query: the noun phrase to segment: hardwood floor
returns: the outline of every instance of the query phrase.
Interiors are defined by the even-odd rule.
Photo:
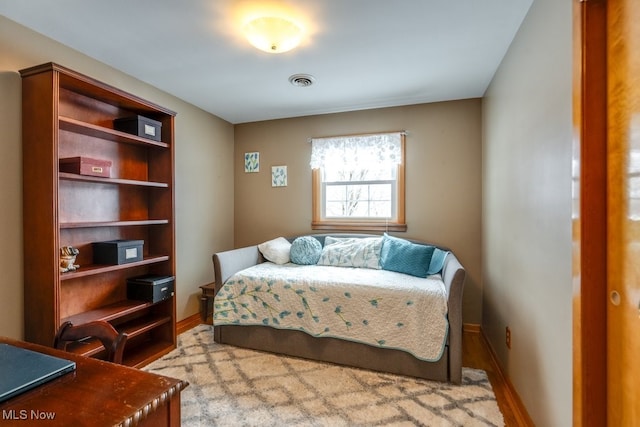
[[[506,427],[535,426],[509,381],[504,376],[498,365],[495,357],[479,326],[477,325],[465,325],[463,332],[463,366],[478,369],[486,371],[493,388],[500,409],[503,415]]]
[[[176,323],[176,336],[191,329],[197,326],[202,323],[201,318],[199,314],[195,314]],[[211,325],[212,321],[211,315],[206,321]]]
[[[503,375],[489,346],[478,325],[465,325],[463,333],[463,366],[486,371],[493,388],[500,409],[503,415],[506,427],[535,426],[510,383]],[[194,315],[177,323],[177,334],[184,332],[200,324],[201,320],[200,315]],[[206,321],[211,322],[211,317]]]

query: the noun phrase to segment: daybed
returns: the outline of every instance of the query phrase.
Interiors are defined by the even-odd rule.
[[[439,289],[443,307],[418,311],[413,320],[391,321],[404,329],[405,323],[417,323],[425,329],[424,337],[430,336],[426,331],[429,325],[442,316],[445,331],[441,342],[432,345],[440,346],[436,357],[421,357],[415,352],[391,343],[394,339],[388,337],[373,344],[359,339],[337,338],[332,334],[334,325],[316,333],[305,327],[293,328],[281,325],[279,321],[296,320],[296,309],[286,310],[272,306],[286,291],[272,291],[273,278],[253,277],[269,271],[289,278],[284,286],[299,295],[290,292],[305,308],[297,312],[298,317],[305,317],[305,310],[318,309],[317,301],[309,302],[318,288],[323,288],[323,284],[313,283],[310,291],[297,287],[296,273],[310,269],[317,280],[332,282],[332,277],[348,271],[358,272],[352,276],[359,276],[366,268],[349,268],[330,266],[302,266],[290,263],[266,261],[258,245],[217,253],[213,255],[216,298],[214,305],[214,340],[219,343],[385,372],[441,381],[461,383],[462,353],[462,299],[465,271],[453,253],[444,248],[436,247],[442,255],[439,273],[420,279],[407,274],[377,270],[366,271],[367,274],[392,274],[401,289],[406,282],[412,293],[417,288],[421,293],[422,281],[436,284],[435,289]],[[330,243],[344,239],[383,238],[368,234],[313,234],[312,244],[318,241],[323,251],[328,250],[324,240]],[[378,282],[373,289],[386,302],[393,299],[387,288],[395,288]],[[355,330],[359,326],[345,320],[340,312],[342,305],[341,301],[333,312],[347,325],[344,329]],[[362,289],[369,286],[356,285],[355,291],[343,292],[350,300]],[[249,298],[257,302],[263,307],[247,308]],[[395,308],[392,317],[407,311],[406,307]],[[263,318],[255,314],[261,308],[271,313]],[[369,327],[369,314],[361,314],[362,322]],[[261,280],[265,285],[258,284],[251,288],[251,279]],[[427,339],[420,335],[416,345],[421,346]],[[372,298],[366,308],[378,304],[378,299]],[[336,300],[335,296],[324,296],[323,301]],[[232,321],[226,318],[228,312],[237,317]],[[413,304],[413,298],[405,298],[407,306]],[[301,239],[287,238],[289,242],[299,243]],[[411,239],[411,243],[434,247]],[[349,312],[361,312],[357,307]],[[288,276],[292,271],[294,279]]]

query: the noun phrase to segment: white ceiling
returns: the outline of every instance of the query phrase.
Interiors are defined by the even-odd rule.
[[[0,14],[193,104],[232,123],[238,123],[364,109],[479,97],[483,95],[533,0],[300,0],[280,1],[260,0],[0,0]],[[240,31],[247,15],[277,7],[301,21],[306,31],[302,44],[292,51],[280,54],[263,53],[247,43]],[[288,81],[289,76],[298,73],[312,74],[317,80],[311,87],[294,87]]]

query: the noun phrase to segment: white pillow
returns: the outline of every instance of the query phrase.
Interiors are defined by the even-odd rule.
[[[285,264],[290,262],[290,253],[291,243],[283,237],[278,237],[278,238],[259,244],[258,247],[264,258],[276,264]]]
[[[328,235],[325,239],[325,244],[320,258],[317,264],[344,267],[358,267],[376,269],[380,269],[380,252],[382,245],[382,237],[360,238],[335,238]]]

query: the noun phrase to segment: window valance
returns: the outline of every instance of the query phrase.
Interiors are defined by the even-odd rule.
[[[390,133],[320,138],[311,138],[312,150],[310,165],[312,169],[323,168],[330,166],[334,168],[343,166],[347,168],[357,165],[361,167],[375,166],[387,168],[397,165],[402,162],[401,143],[402,132]]]

